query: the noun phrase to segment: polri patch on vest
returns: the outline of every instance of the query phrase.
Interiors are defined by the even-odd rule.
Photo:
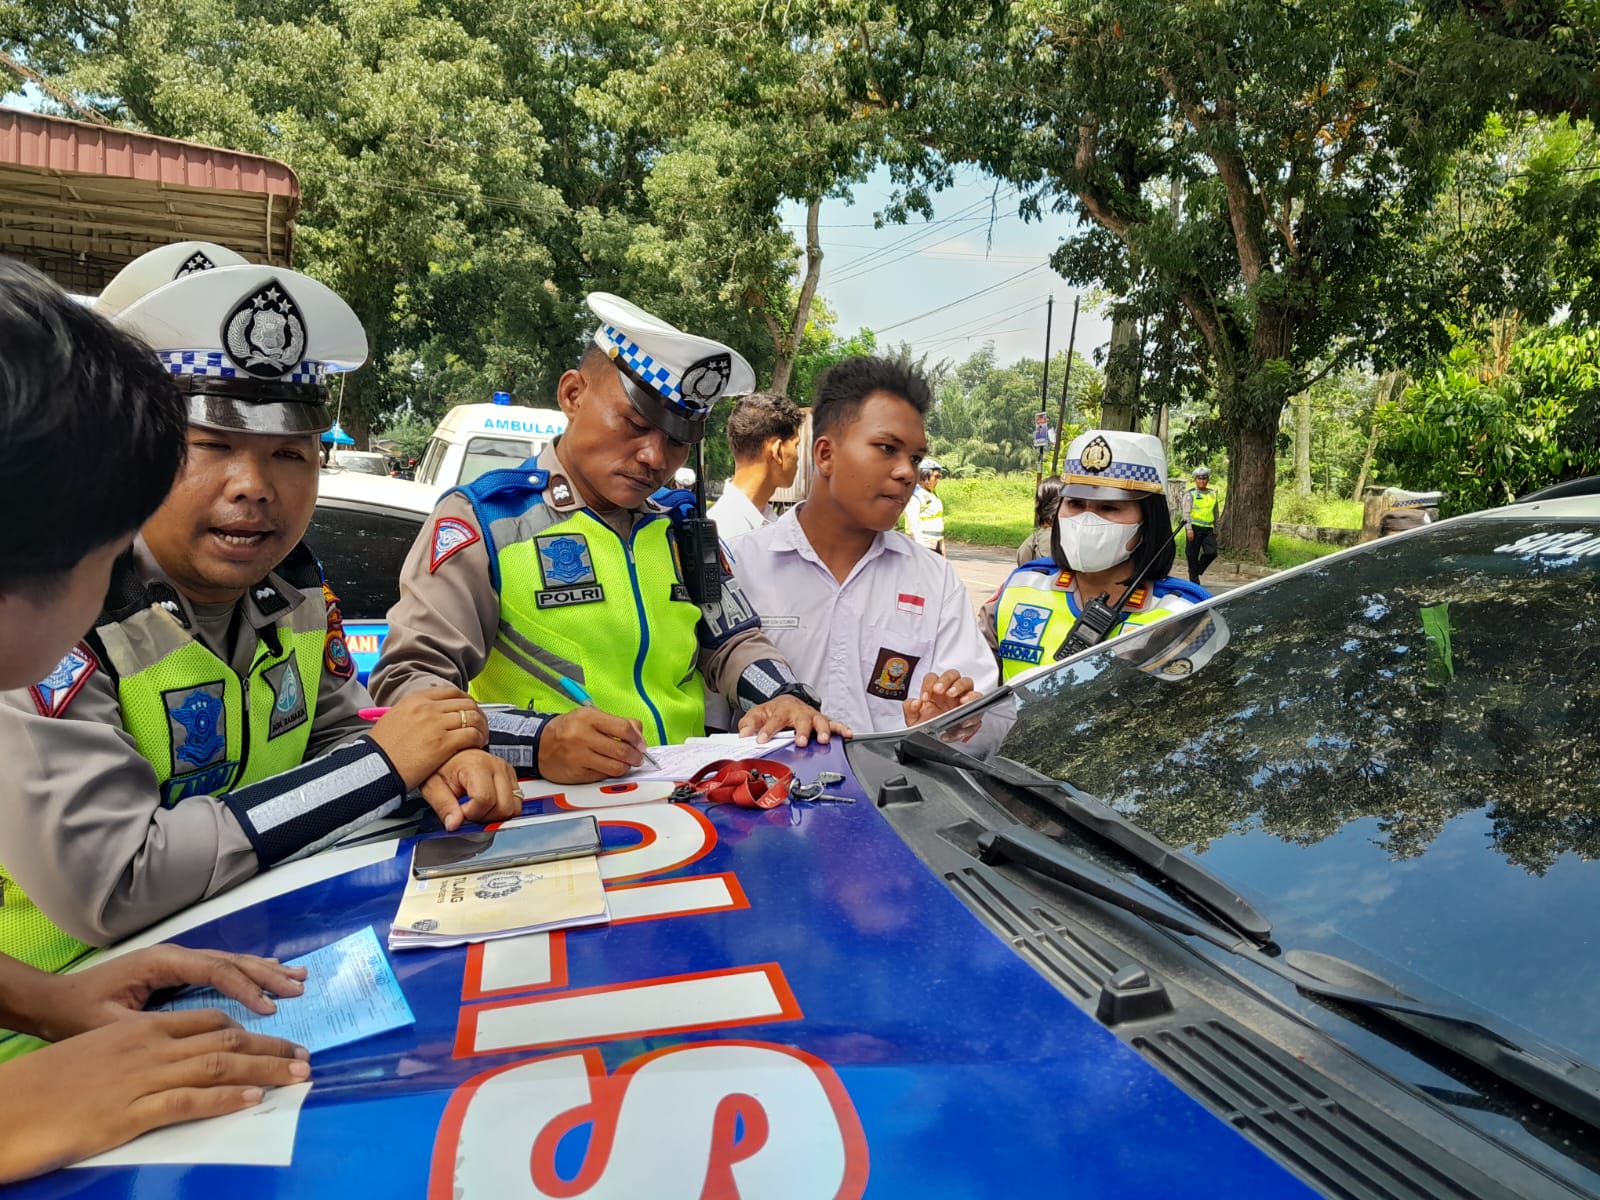
[[[430,556],[429,573],[435,573],[440,566],[457,552],[480,540],[479,532],[465,521],[458,518],[446,516],[438,518],[435,525]]]
[[[921,657],[904,654],[884,647],[879,652],[875,661],[866,690],[867,694],[888,700],[903,701],[908,697],[911,678]]]
[[[85,643],[80,643],[68,652],[45,679],[29,688],[29,693],[41,715],[47,717],[58,717],[63,713],[97,666],[97,660]]]
[[[546,588],[569,587],[574,585],[597,584],[597,578],[585,536],[581,534],[565,533],[535,537],[540,563],[541,574]]]
[[[1019,604],[1012,611],[1006,632],[998,648],[998,656],[1004,660],[1035,664],[1042,660],[1042,640],[1052,615],[1049,609],[1040,606]]]
[[[219,681],[170,689],[161,694],[168,718],[171,750],[171,776],[175,777],[213,766],[225,757],[227,747],[224,684]]]
[[[290,655],[282,662],[266,669],[262,675],[273,693],[274,701],[269,720],[268,739],[272,740],[305,723],[308,717],[308,709],[303,681],[300,674],[296,655],[291,651]]]

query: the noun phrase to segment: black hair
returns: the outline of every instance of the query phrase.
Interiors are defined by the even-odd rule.
[[[925,377],[913,366],[896,360],[880,357],[857,356],[844,359],[827,369],[816,382],[812,422],[813,442],[822,436],[835,433],[855,421],[866,398],[875,392],[884,391],[903,399],[924,417],[933,403],[931,389]]]
[[[186,403],[153,351],[65,293],[36,269],[0,256],[0,499],[6,519],[0,537],[0,591],[48,595],[84,556],[136,531],[165,499],[185,455]]]
[[[1175,558],[1175,533],[1164,494],[1145,494],[1139,498],[1141,538],[1130,556],[1131,576],[1143,573],[1145,584],[1152,584],[1170,575]],[[1075,570],[1063,553],[1058,525],[1051,524],[1051,554],[1057,565],[1065,570]],[[1110,599],[1115,602],[1120,594],[1113,594]],[[1148,572],[1143,571],[1148,564],[1153,564]]]
[[[736,462],[748,462],[760,457],[768,440],[774,437],[785,442],[798,435],[803,423],[802,410],[784,395],[772,392],[755,392],[738,399],[727,421],[726,430],[728,441]]]
[[[1036,528],[1053,524],[1057,516],[1060,494],[1063,484],[1062,476],[1053,475],[1042,479],[1036,490],[1034,524]]]

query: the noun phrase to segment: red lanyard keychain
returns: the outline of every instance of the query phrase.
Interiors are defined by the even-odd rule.
[[[699,799],[712,803],[731,803],[747,808],[770,809],[786,802],[795,776],[790,767],[762,759],[720,760],[708,764],[695,773],[688,782],[675,789],[670,798],[675,802]]]

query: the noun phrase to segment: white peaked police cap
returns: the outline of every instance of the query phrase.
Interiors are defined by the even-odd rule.
[[[602,323],[593,336],[594,343],[609,356],[621,375],[626,393],[639,415],[678,442],[695,443],[703,439],[705,421],[715,403],[725,395],[742,395],[755,388],[754,370],[739,353],[721,342],[683,332],[632,303],[608,292],[589,293],[586,303]]]
[[[1180,613],[1149,626],[1149,632],[1127,640],[1123,648],[1114,653],[1134,663],[1141,671],[1170,682],[1180,681],[1201,670],[1230,642],[1230,631],[1222,615],[1213,608],[1193,614]]]
[[[94,310],[107,318],[114,317],[131,303],[159,287],[190,274],[221,267],[249,265],[248,260],[234,251],[218,244],[204,241],[184,241],[163,246],[143,254],[125,266],[106,286],[93,303]]]
[[[272,266],[246,265],[200,270],[154,288],[122,309],[113,321],[151,347],[188,398],[191,424],[250,433],[296,434],[327,431],[333,422],[326,403],[328,374],[355,369],[365,362],[369,348],[363,328],[350,306],[327,286],[303,274]]]
[[[1062,495],[1082,499],[1123,500],[1138,499],[1147,494],[1163,494],[1167,476],[1165,450],[1156,436],[1113,430],[1089,430],[1075,438],[1069,446],[1062,472]]]

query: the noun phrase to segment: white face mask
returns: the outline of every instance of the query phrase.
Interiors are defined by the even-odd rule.
[[[1128,544],[1138,538],[1140,526],[1114,523],[1093,513],[1085,512],[1069,517],[1059,517],[1057,524],[1062,549],[1066,559],[1076,571],[1091,573],[1104,571],[1128,559],[1132,552]]]

